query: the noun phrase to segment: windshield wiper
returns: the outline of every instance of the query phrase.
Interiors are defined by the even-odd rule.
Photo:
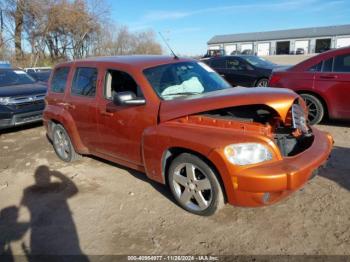
[[[176,92],[178,93],[173,93],[162,95],[163,96],[170,96],[181,95],[179,96],[184,95],[188,95],[203,94],[200,92]]]

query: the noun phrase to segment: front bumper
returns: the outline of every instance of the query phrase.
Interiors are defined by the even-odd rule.
[[[3,129],[21,125],[37,122],[42,120],[43,109],[39,111],[37,111],[22,113],[14,114],[10,117],[2,118],[0,118],[0,129]]]
[[[282,199],[303,186],[321,166],[325,163],[329,156],[332,149],[333,139],[329,134],[313,128],[314,139],[313,144],[307,149],[298,155],[291,157],[286,157],[281,160],[273,161],[246,167],[238,168],[224,161],[219,169],[220,174],[226,178],[223,178],[229,203],[238,206],[260,206],[272,204]],[[218,159],[214,152],[212,157]],[[223,155],[219,158],[224,159]]]

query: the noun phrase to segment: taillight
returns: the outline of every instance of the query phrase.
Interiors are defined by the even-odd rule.
[[[269,82],[269,86],[274,86],[278,85],[279,82],[281,78],[281,76],[276,74],[273,74],[270,78]]]

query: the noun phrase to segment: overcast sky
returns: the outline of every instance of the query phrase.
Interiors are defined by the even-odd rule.
[[[206,53],[206,43],[213,36],[219,34],[266,31],[284,29],[300,28],[305,27],[350,24],[350,0],[274,0],[270,1],[256,0],[237,1],[219,0],[151,0],[108,0],[111,7],[111,14],[114,21],[127,26],[133,31],[152,29],[156,32],[161,32],[167,38],[174,51],[183,55],[197,55]]]

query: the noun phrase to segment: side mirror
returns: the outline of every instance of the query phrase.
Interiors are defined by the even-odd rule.
[[[116,105],[143,105],[146,103],[144,98],[137,98],[135,94],[134,93],[129,91],[124,91],[126,92],[122,92],[114,93],[113,98],[113,103]]]

